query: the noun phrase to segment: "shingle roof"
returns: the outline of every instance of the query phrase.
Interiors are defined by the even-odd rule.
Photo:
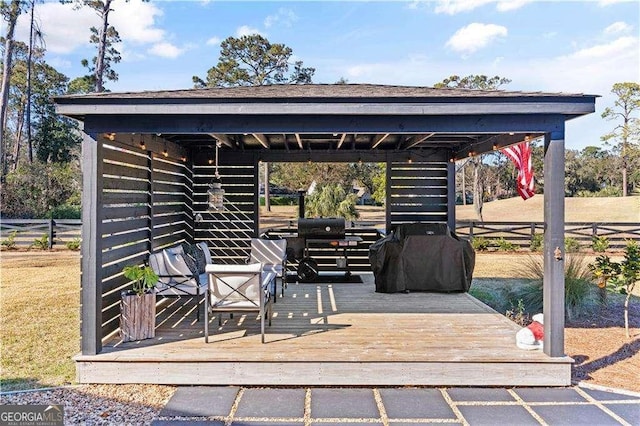
[[[474,98],[489,97],[493,98],[522,97],[580,97],[593,95],[558,93],[532,92],[493,90],[480,90],[449,88],[442,88],[364,84],[316,84],[294,85],[285,85],[249,86],[218,88],[150,91],[134,92],[110,92],[63,96],[57,99],[187,99],[228,99],[232,100],[249,99],[341,99],[404,98]]]

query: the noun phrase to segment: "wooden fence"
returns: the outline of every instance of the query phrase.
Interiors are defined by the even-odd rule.
[[[47,235],[49,248],[62,245],[80,238],[81,234],[81,219],[1,219],[0,224],[0,238],[2,242],[6,241],[15,230],[15,243],[17,248],[27,248],[33,245],[35,240]],[[528,248],[535,234],[542,234],[544,229],[544,222],[492,222],[458,221],[456,225],[457,234],[464,237],[482,237],[488,240],[496,240],[501,238],[522,248]],[[566,222],[565,227],[565,237],[575,239],[583,246],[589,246],[593,236],[608,237],[610,244],[610,248],[616,249],[624,247],[628,239],[640,241],[640,223],[608,223]],[[354,223],[359,227],[372,227],[377,223],[371,221]],[[294,221],[287,221],[290,228]]]
[[[35,244],[35,240],[45,241],[42,238],[46,236],[46,243],[49,249],[57,245],[65,246],[69,242],[80,239],[81,235],[81,219],[2,219],[0,222],[0,238],[3,243],[8,242],[12,235],[14,239],[15,247],[20,248],[28,248]]]
[[[529,248],[536,235],[544,233],[544,222],[492,222],[458,221],[456,225],[456,233],[460,236],[469,238],[480,237],[491,240],[503,239],[522,248]],[[609,241],[609,248],[618,249],[625,247],[627,240],[632,239],[640,242],[640,223],[613,223],[605,222],[599,223],[565,222],[565,239],[571,238],[577,240],[581,247],[590,247],[593,236],[606,237]]]

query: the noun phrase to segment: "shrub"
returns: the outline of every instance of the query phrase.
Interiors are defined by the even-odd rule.
[[[522,327],[526,326],[531,322],[529,314],[525,313],[525,307],[522,299],[518,299],[517,304],[514,308],[513,303],[510,309],[506,311],[505,316],[514,322]]]
[[[494,245],[497,246],[500,251],[517,251],[518,247],[518,246],[511,242],[504,239],[505,238],[501,238],[497,240],[496,240]]]
[[[14,249],[16,245],[15,238],[17,234],[16,230],[10,232],[6,239],[1,242],[1,246],[7,249]]]
[[[321,188],[317,188],[315,192],[306,198],[305,211],[307,217],[342,217],[348,220],[357,219],[359,214],[355,207],[357,199],[357,195],[352,193],[348,194],[342,186],[337,184],[327,184]]]
[[[605,236],[600,236],[594,235],[592,238],[592,242],[591,246],[594,252],[604,253],[609,247],[609,239]]]
[[[67,249],[75,251],[79,250],[80,248],[81,241],[80,238],[74,238],[76,239],[67,242],[66,245]]]
[[[480,236],[478,237],[473,237],[471,240],[471,244],[475,251],[485,251],[489,249],[490,243],[486,238]]]
[[[42,250],[48,250],[49,248],[48,234],[43,234],[41,238],[37,239],[35,239],[33,244],[32,245],[34,248]]]
[[[586,312],[596,305],[595,287],[592,281],[592,274],[585,260],[584,256],[578,255],[574,255],[565,257],[565,307],[566,315],[570,320],[578,317]],[[524,271],[528,278],[532,279],[532,284],[523,287],[517,292],[516,297],[523,300],[526,310],[530,312],[541,312],[543,307],[543,283],[544,271],[542,259],[531,257],[529,261],[525,266]]]
[[[530,245],[530,250],[534,252],[537,252],[542,250],[543,246],[544,235],[539,233],[535,233],[532,237]]]
[[[80,205],[64,204],[53,208],[47,213],[46,218],[51,219],[81,219],[81,209]]]
[[[565,239],[565,251],[568,253],[576,253],[580,251],[580,244],[578,240],[574,238],[568,237],[566,238]]]

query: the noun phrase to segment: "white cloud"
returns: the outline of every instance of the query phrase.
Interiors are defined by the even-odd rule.
[[[618,21],[610,25],[603,30],[604,34],[609,35],[614,34],[627,33],[631,31],[632,27],[626,23],[622,21]]]
[[[457,52],[464,53],[472,53],[480,49],[485,47],[498,38],[507,36],[508,31],[506,27],[493,24],[472,23],[460,29],[447,41],[446,46]]]
[[[265,28],[269,28],[277,23],[280,26],[291,27],[294,22],[298,20],[297,15],[291,9],[285,8],[280,8],[276,14],[270,15],[265,18],[264,23]]]
[[[463,12],[467,12],[477,8],[484,5],[494,2],[496,0],[438,0],[435,10],[436,13],[443,13],[447,14],[452,15]]]
[[[75,10],[72,4],[61,4],[57,2],[36,3],[36,19],[39,23],[44,34],[47,51],[56,54],[67,54],[81,48],[89,46],[90,27],[97,27],[101,24],[99,18],[95,12],[86,6]],[[117,2],[113,10],[110,14],[110,24],[116,28],[124,44],[142,45],[161,42],[167,37],[166,32],[156,26],[156,22],[163,14],[162,10],[151,2],[129,1],[131,2]],[[16,31],[16,39],[24,41],[28,40],[29,24],[29,14],[21,14]]]
[[[220,44],[222,40],[218,37],[214,36],[207,40],[206,44],[209,45],[216,46]]]
[[[161,42],[156,44],[146,51],[150,54],[166,58],[174,59],[181,55],[185,50],[180,48],[168,42]]]
[[[623,3],[628,2],[635,1],[637,0],[601,0],[597,3],[601,6],[604,7],[619,3]]]
[[[496,9],[500,12],[505,12],[518,9],[529,3],[530,3],[534,0],[508,0],[504,1],[499,1],[496,6]]]
[[[89,45],[90,27],[98,25],[98,16],[86,7],[75,11],[71,4],[64,5],[57,2],[51,2],[42,4],[36,4],[35,17],[43,33],[48,52],[56,54],[67,54],[83,46]],[[20,14],[16,29],[16,39],[26,42],[29,36],[29,14]]]
[[[533,2],[535,0],[438,0],[434,9],[435,13],[442,13],[452,15],[464,12],[468,12],[485,5],[496,3],[496,10],[499,12],[506,12],[518,9],[525,5]],[[414,1],[407,6],[411,9],[416,9],[424,3],[424,1]]]
[[[605,60],[610,57],[614,57],[618,55],[623,54],[628,50],[633,49],[638,47],[638,39],[634,37],[628,36],[619,38],[610,43],[592,46],[592,47],[582,49],[568,56],[569,59],[590,60],[600,59]]]
[[[165,31],[155,26],[157,19],[163,16],[163,11],[156,6],[153,2],[131,1],[127,2],[117,2],[117,3],[110,15],[110,22],[117,30],[124,41],[128,43],[145,44],[161,42],[166,36]]]
[[[241,37],[246,35],[261,34],[261,33],[258,29],[254,28],[251,27],[247,25],[239,26],[236,30],[236,37]]]

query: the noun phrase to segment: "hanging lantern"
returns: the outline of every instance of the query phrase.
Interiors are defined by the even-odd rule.
[[[222,211],[224,208],[224,195],[225,191],[222,187],[218,170],[218,151],[220,144],[219,140],[216,144],[215,157],[215,174],[214,180],[210,183],[208,191],[208,207],[209,211]]]

